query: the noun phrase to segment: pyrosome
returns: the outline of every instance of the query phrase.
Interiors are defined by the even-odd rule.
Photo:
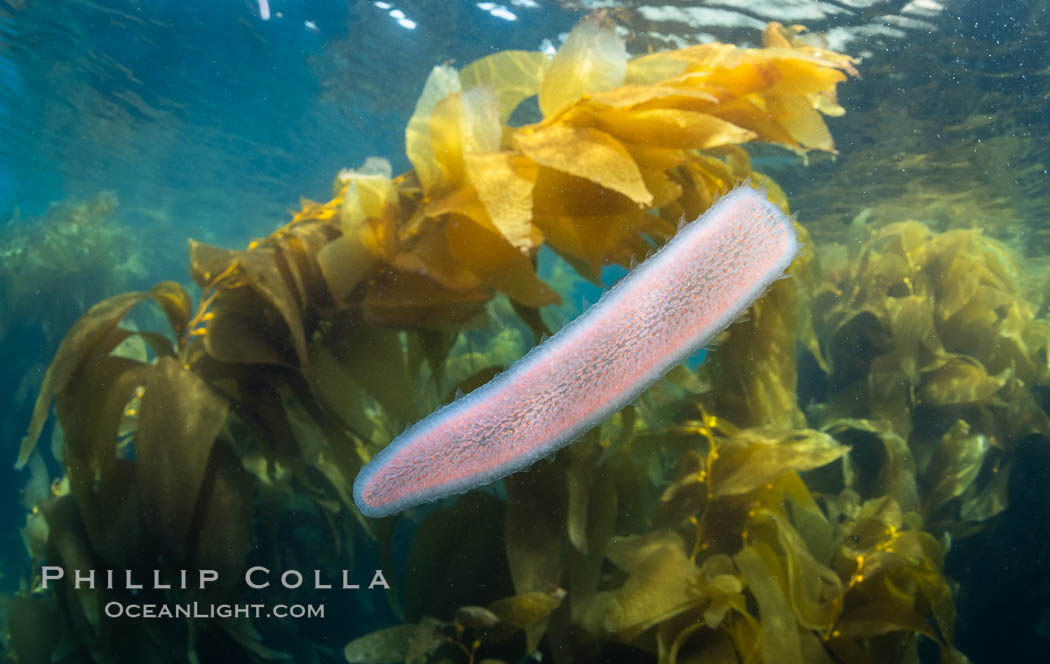
[[[744,184],[721,198],[697,220],[683,227],[668,243],[612,287],[593,306],[488,383],[411,426],[370,461],[357,476],[353,491],[356,504],[366,516],[378,517],[484,485],[521,470],[566,445],[639,396],[649,386],[712,339],[744,311],[782,274],[796,255],[798,244],[792,221],[760,192]]]

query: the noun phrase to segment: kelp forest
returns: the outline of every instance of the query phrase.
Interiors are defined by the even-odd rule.
[[[412,169],[397,176],[382,156],[337,174],[329,202],[305,201],[285,225],[237,250],[189,240],[192,284],[177,274],[147,291],[109,292],[68,329],[47,371],[16,463],[28,469],[20,592],[6,601],[9,662],[389,662],[469,664],[524,661],[799,664],[871,664],[969,661],[955,647],[957,585],[943,570],[952,545],[978,533],[1008,505],[1008,482],[1021,441],[1050,435],[1045,391],[1050,385],[1046,274],[976,227],[937,228],[904,216],[887,224],[844,219],[849,231],[822,240],[773,179],[753,168],[748,145],[763,143],[800,156],[836,153],[826,119],[844,115],[836,90],[864,72],[859,60],[820,46],[802,27],[769,23],[757,49],[714,42],[629,57],[612,16],[600,12],[581,20],[555,54],[504,50],[463,66],[437,65],[424,83],[404,137]],[[379,520],[364,517],[352,502],[351,485],[362,466],[411,423],[492,378],[565,323],[574,285],[600,282],[609,264],[630,269],[736,185],[755,187],[794,217],[803,248],[787,272],[696,361],[676,368],[641,397],[553,457],[489,487]],[[132,620],[107,616],[106,605],[130,600],[140,603],[324,602],[326,619],[310,621],[257,617]],[[125,570],[177,579],[181,570],[216,570],[218,582],[139,590],[74,584],[73,570]],[[252,568],[317,570],[322,579],[338,580],[345,569],[361,590],[250,588],[241,581]],[[44,588],[41,565],[63,566],[67,577]],[[64,472],[50,478],[41,455],[53,454]],[[380,568],[390,587],[367,588]],[[83,214],[106,214],[104,197]],[[53,420],[51,451],[41,443]]]

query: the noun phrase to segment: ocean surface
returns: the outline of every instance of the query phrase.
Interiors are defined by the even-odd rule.
[[[357,1],[0,0],[0,458],[0,643],[9,661],[604,662],[1040,662],[1050,647],[1050,3],[1046,0],[672,0]],[[496,375],[579,314],[725,190],[754,184],[792,214],[803,246],[795,263],[743,319],[572,445],[507,479],[381,520],[363,517],[351,495],[356,472],[409,425]],[[506,51],[528,52],[479,71],[521,98],[505,114],[462,74],[474,61]],[[207,616],[110,616],[107,607],[192,605]],[[649,68],[627,64],[667,51],[691,54],[691,78],[666,59]],[[323,607],[322,615],[281,617],[276,606]],[[262,606],[261,614],[216,615],[216,606]],[[97,570],[97,588],[74,584],[74,570]],[[199,585],[201,570],[217,570],[218,580]],[[270,587],[248,584],[249,568]]]

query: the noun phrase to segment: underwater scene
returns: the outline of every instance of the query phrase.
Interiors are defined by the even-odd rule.
[[[6,662],[553,664],[942,664],[1050,662],[1050,0],[447,0],[0,0],[0,459],[0,645]]]

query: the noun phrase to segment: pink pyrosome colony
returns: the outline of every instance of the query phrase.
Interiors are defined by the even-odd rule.
[[[487,484],[526,467],[566,445],[639,396],[650,385],[714,337],[744,311],[784,272],[799,248],[792,222],[760,193],[746,185],[734,189],[609,290],[599,301],[492,381],[417,422],[373,458],[361,471],[354,484],[354,501],[365,515],[378,517]]]

